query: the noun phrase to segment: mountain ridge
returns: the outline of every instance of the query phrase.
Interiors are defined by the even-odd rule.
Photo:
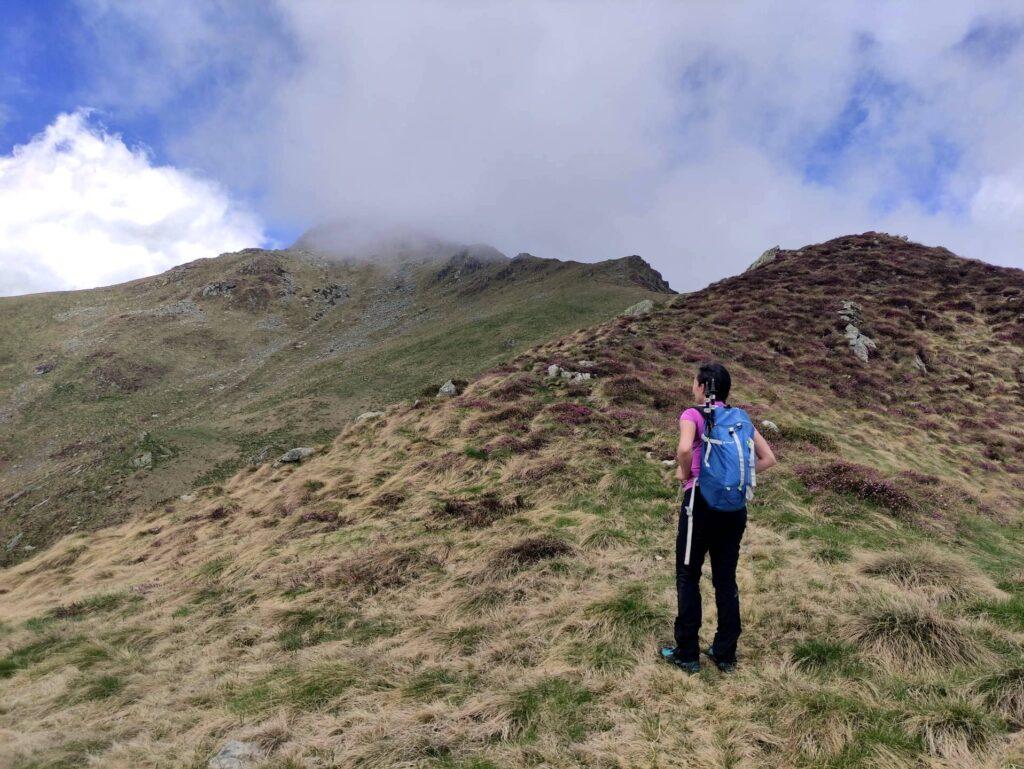
[[[383,262],[340,261],[312,251],[249,249],[177,266],[159,275],[100,289],[0,299],[0,315],[9,334],[0,344],[0,500],[10,500],[0,515],[0,544],[21,536],[17,547],[0,548],[0,561],[21,557],[72,527],[97,527],[189,490],[196,480],[209,482],[232,472],[260,451],[281,452],[301,442],[322,443],[359,412],[475,372],[509,351],[610,315],[640,299],[671,291],[646,263],[626,270],[548,260],[531,261],[532,270],[505,257],[482,259],[461,245],[441,244],[427,254]]]

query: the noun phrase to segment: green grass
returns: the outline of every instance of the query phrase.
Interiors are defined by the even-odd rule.
[[[509,716],[512,733],[523,742],[533,742],[540,734],[569,742],[579,741],[595,728],[595,695],[580,683],[564,677],[549,677],[517,692],[511,698]]]
[[[637,583],[622,587],[614,597],[591,604],[586,610],[587,615],[598,620],[600,624],[608,628],[615,637],[635,647],[639,645],[650,636],[664,628],[670,619],[668,610],[660,603],[651,599],[649,595],[649,588],[646,584]]]
[[[479,678],[476,674],[463,672],[442,667],[434,667],[416,671],[401,688],[401,692],[406,698],[428,702],[442,699],[454,705],[458,705],[479,688]]]
[[[619,466],[613,470],[610,488],[615,496],[623,503],[648,503],[652,500],[676,499],[676,489],[664,481],[661,471],[654,463],[643,461]]]
[[[970,607],[971,612],[988,618],[1009,629],[1020,632],[1024,632],[1024,595],[1014,595],[1005,600],[987,600],[977,602]]]
[[[201,565],[196,571],[196,575],[203,578],[212,579],[221,575],[230,563],[232,559],[225,557],[212,559]]]
[[[364,644],[395,633],[401,628],[390,619],[378,617],[363,618],[353,610],[328,608],[320,611],[309,609],[290,611],[282,616],[282,627],[277,636],[277,640],[283,650],[292,651],[339,639],[347,639],[357,644]]]
[[[861,673],[862,667],[856,657],[856,649],[852,644],[824,639],[809,639],[796,644],[793,649],[793,658],[798,668],[808,672],[833,674],[853,677]]]
[[[41,617],[32,618],[26,621],[25,626],[37,632],[41,632],[48,626],[65,620],[78,621],[97,614],[110,613],[120,609],[129,609],[139,606],[144,600],[142,596],[125,592],[116,592],[95,595],[77,602],[59,606],[49,611]]]
[[[601,672],[612,672],[628,670],[634,666],[635,660],[628,650],[617,643],[612,643],[600,640],[579,641],[571,646],[566,656],[566,660],[573,664],[581,663],[591,669]]]
[[[81,698],[85,700],[105,700],[118,694],[124,689],[125,683],[121,678],[115,675],[111,675],[107,674],[88,679],[81,685]]]
[[[324,663],[305,669],[283,668],[253,683],[241,687],[229,694],[226,704],[229,711],[240,716],[254,716],[266,713],[280,707],[290,708],[300,711],[314,711],[326,709],[332,702],[357,685],[366,686],[365,671],[353,669],[350,665],[342,663]]]
[[[19,672],[44,661],[52,659],[82,643],[84,639],[80,637],[65,638],[58,636],[47,636],[16,648],[4,656],[0,658],[0,679],[9,678]]]

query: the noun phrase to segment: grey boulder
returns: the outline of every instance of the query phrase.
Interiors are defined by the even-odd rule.
[[[296,447],[285,452],[278,460],[279,463],[299,463],[315,453],[315,449],[308,447]]]
[[[218,753],[208,761],[207,769],[247,769],[263,758],[263,753],[255,743],[230,740],[222,746]]]
[[[642,317],[648,315],[653,311],[655,306],[653,300],[646,299],[638,302],[625,309],[621,314],[626,317]]]

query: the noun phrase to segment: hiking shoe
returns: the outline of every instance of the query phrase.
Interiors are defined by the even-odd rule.
[[[730,673],[734,672],[736,668],[736,664],[735,660],[730,661],[722,660],[716,657],[710,647],[703,651],[704,653],[715,665],[722,673]]]
[[[676,651],[675,647],[661,647],[659,651],[659,656],[667,662],[679,668],[689,674],[694,674],[699,673],[700,669],[699,659],[690,661],[681,659],[676,656]]]

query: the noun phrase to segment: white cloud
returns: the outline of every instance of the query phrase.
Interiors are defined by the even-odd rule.
[[[1021,8],[1008,0],[942,0],[923,6],[874,0],[827,3],[799,0],[784,4],[568,1],[339,3],[313,0],[277,3],[271,30],[236,22],[245,0],[216,3],[175,0],[203,23],[184,28],[171,13],[122,11],[104,0],[79,0],[105,9],[108,49],[141,38],[157,60],[187,59],[188,66],[161,74],[121,67],[103,83],[107,93],[186,93],[196,82],[228,84],[195,121],[176,132],[170,143],[180,156],[232,184],[262,187],[266,217],[313,222],[338,215],[397,221],[457,239],[489,242],[505,251],[591,260],[638,252],[654,262],[677,288],[691,288],[738,271],[771,244],[793,247],[850,232],[884,229],[996,263],[1024,265],[1022,204],[1024,152],[1019,136],[1024,110],[1018,89],[1024,67],[1024,44],[998,30],[1020,24]]]
[[[220,186],[170,166],[155,166],[143,149],[127,147],[119,136],[110,134],[91,122],[85,111],[61,115],[44,131],[0,160],[0,295],[100,286],[153,274],[185,261],[259,244],[264,239],[260,225],[253,215],[235,206]]]

